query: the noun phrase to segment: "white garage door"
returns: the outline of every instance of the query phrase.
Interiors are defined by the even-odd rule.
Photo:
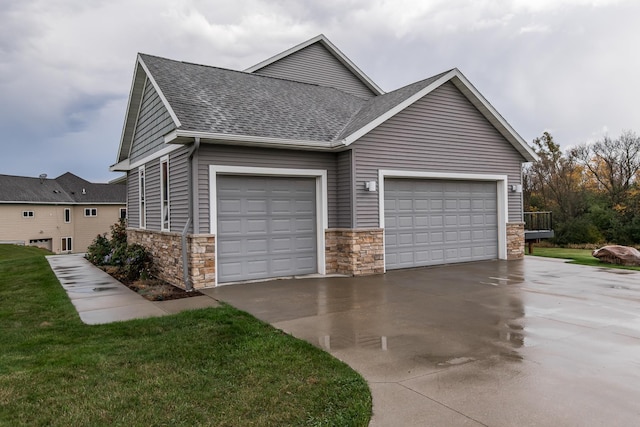
[[[219,283],[317,273],[316,196],[315,178],[226,176],[220,174],[217,178],[217,266]]]
[[[384,187],[385,243],[385,263],[387,269],[393,269],[471,261],[498,258],[497,191],[496,182],[454,181],[403,179],[385,179]]]

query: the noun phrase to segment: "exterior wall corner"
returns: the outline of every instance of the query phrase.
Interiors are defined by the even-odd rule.
[[[384,260],[383,229],[379,228],[357,229],[338,228],[334,229],[327,229],[325,233],[325,258],[327,274],[342,274],[358,276],[384,273]]]
[[[524,222],[512,222],[506,224],[507,246],[507,260],[523,259],[525,252],[525,239]]]

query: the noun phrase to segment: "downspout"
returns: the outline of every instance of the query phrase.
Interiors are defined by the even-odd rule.
[[[188,195],[188,218],[181,234],[182,254],[183,276],[186,291],[191,292],[193,289],[193,284],[189,277],[188,259],[187,240],[187,235],[193,221],[194,210],[193,201],[194,200],[193,193],[193,185],[192,164],[194,155],[200,145],[200,138],[196,137],[192,146],[188,154],[187,167]]]

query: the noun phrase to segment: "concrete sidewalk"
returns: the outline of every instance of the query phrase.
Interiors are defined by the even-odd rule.
[[[169,314],[173,314],[186,310],[220,306],[216,299],[206,296],[191,297],[167,301],[152,302],[127,287],[86,260],[82,254],[56,255],[46,257],[51,267],[79,314],[82,321],[86,324],[95,325],[141,318],[163,316]]]

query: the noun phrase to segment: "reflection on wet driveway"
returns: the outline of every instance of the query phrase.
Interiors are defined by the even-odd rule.
[[[640,289],[640,273],[570,265],[557,260],[528,258],[523,261],[496,261],[388,272],[384,275],[355,278],[331,278],[284,280],[219,287],[206,292],[321,348],[325,349],[363,374],[371,386],[374,402],[374,417],[371,425],[489,425],[494,426],[557,425],[635,425],[640,415]]]

